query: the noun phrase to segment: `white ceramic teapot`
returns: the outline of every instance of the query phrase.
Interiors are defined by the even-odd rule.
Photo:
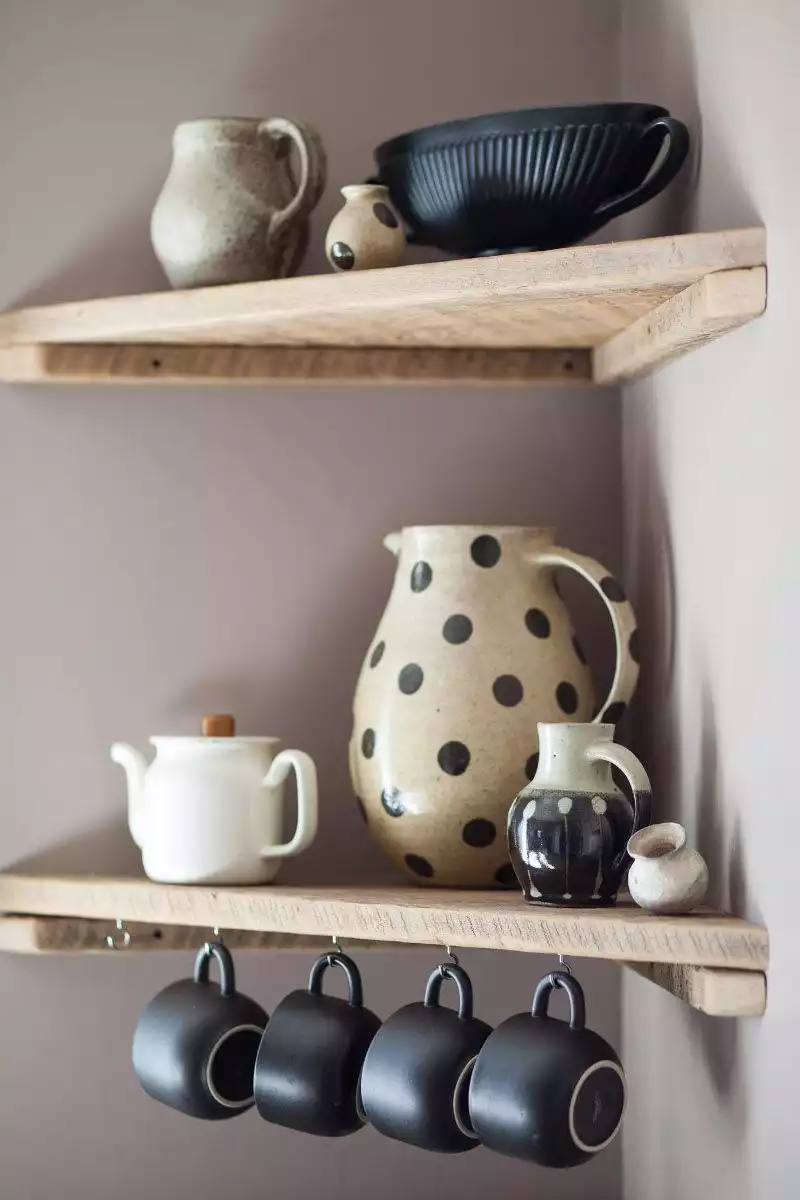
[[[283,859],[300,853],[310,845],[317,832],[317,773],[312,759],[302,751],[288,749],[278,752],[278,740],[270,737],[236,737],[233,716],[205,716],[200,737],[151,737],[157,753],[150,767],[142,753],[130,745],[116,742],[111,748],[111,759],[125,769],[128,781],[128,823],[133,839],[142,852],[144,871],[154,881],[183,884],[263,884],[273,879]],[[297,778],[297,826],[293,837],[282,843],[283,786],[291,769]]]

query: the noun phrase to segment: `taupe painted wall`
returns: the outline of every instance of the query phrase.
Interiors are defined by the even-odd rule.
[[[312,854],[286,871],[286,879],[363,878],[380,868],[349,795],[345,751],[355,675],[388,591],[392,566],[379,537],[400,523],[462,521],[556,523],[566,543],[621,567],[619,403],[614,393],[147,390],[0,390],[0,546],[2,550],[2,863],[60,844],[58,856],[104,868],[132,857],[123,825],[123,780],[106,758],[114,737],[142,743],[150,732],[191,731],[204,709],[231,709],[245,731],[274,732],[314,753],[322,775],[322,833]],[[320,125],[331,155],[331,185],[314,228],[317,241],[338,202],[334,187],[363,177],[379,139],[417,124],[497,108],[608,97],[616,91],[617,7],[584,0],[377,3],[365,0],[5,0],[0,15],[0,305],[150,289],[162,283],[148,246],[147,217],[168,165],[171,130],[179,120],[201,114],[303,115]],[[129,1044],[137,1012],[160,986],[189,970],[190,957],[110,955],[100,959],[0,961],[0,1194],[4,1200],[252,1197],[374,1196],[434,1200],[528,1196],[618,1198],[618,1151],[574,1172],[543,1174],[479,1151],[452,1161],[391,1144],[370,1131],[332,1145],[267,1128],[252,1114],[221,1128],[197,1125],[147,1101],[130,1075]],[[469,953],[480,1013],[495,1021],[528,1005],[532,984],[552,960]],[[416,997],[435,954],[364,957],[367,997],[380,1014]],[[307,956],[241,957],[241,983],[271,1007],[306,975]],[[615,1041],[618,1033],[618,971],[589,964],[577,969],[588,986],[590,1019]],[[587,604],[588,637],[600,658],[609,632]]]
[[[797,884],[797,739],[794,726],[800,665],[800,545],[798,541],[800,412],[796,384],[800,250],[796,116],[799,98],[800,6],[793,0],[648,0],[626,0],[623,29],[623,92],[664,103],[704,132],[699,190],[660,208],[664,230],[720,228],[762,221],[769,233],[769,307],[766,317],[624,392],[625,504],[628,568],[645,646],[636,740],[653,771],[661,814],[684,820],[711,864],[715,899],[769,925],[772,950],[767,1015],[761,1021],[725,1022],[702,1018],[635,978],[624,983],[624,1052],[632,1096],[624,1137],[625,1194],[633,1200],[790,1200],[798,1195],[800,1168],[796,1089],[800,1060],[800,952],[794,896]],[[653,210],[640,218],[653,231]]]

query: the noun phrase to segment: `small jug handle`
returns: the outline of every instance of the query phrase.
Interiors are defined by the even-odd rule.
[[[263,847],[260,852],[262,858],[284,858],[299,854],[311,844],[316,836],[318,820],[318,798],[317,773],[313,760],[303,751],[287,749],[280,752],[275,758],[262,782],[264,788],[275,788],[283,785],[291,769],[295,771],[297,783],[297,826],[294,835],[287,843]]]
[[[603,601],[611,618],[616,644],[616,662],[614,675],[608,695],[594,718],[595,722],[616,724],[621,718],[634,692],[638,678],[639,668],[636,653],[636,617],[620,583],[596,560],[561,547],[549,546],[530,554],[530,560],[538,565],[554,567],[563,566],[574,570],[592,585]]]
[[[325,186],[326,176],[326,157],[322,142],[315,130],[303,122],[296,122],[286,118],[274,117],[261,122],[258,130],[259,134],[265,133],[276,141],[288,137],[297,147],[300,166],[300,178],[296,194],[286,207],[274,213],[269,228],[269,236],[274,237],[295,220],[303,218],[309,214],[318,202]]]
[[[337,966],[343,970],[347,978],[348,990],[348,1002],[351,1007],[363,1007],[363,992],[361,976],[356,963],[348,956],[340,952],[330,952],[318,958],[312,966],[309,977],[308,988],[309,993],[313,995],[322,995],[322,980],[324,973],[328,967]]]
[[[592,762],[602,761],[618,768],[625,777],[631,789],[634,809],[634,818],[629,838],[650,823],[651,809],[651,784],[647,772],[636,756],[629,749],[609,741],[591,743],[584,751],[585,757]],[[613,864],[613,871],[620,870],[628,856],[627,844],[628,838],[623,848],[616,857]]]
[[[235,993],[235,972],[232,957],[226,947],[220,943],[211,942],[205,944],[200,950],[196,957],[193,976],[195,984],[207,984],[209,980],[209,966],[212,958],[217,962],[220,973],[220,992],[223,997],[232,997]]]

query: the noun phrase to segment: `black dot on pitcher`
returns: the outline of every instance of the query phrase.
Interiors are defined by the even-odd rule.
[[[391,209],[383,202],[379,201],[373,204],[373,212],[378,221],[385,226],[391,228],[398,228],[398,221]]]
[[[495,699],[504,706],[513,707],[520,703],[523,697],[523,686],[519,679],[512,675],[501,675],[494,681],[493,692]]]
[[[370,668],[375,668],[381,660],[385,651],[385,642],[381,641],[377,643],[372,652],[369,661]]]
[[[468,640],[472,634],[473,630],[472,621],[466,616],[462,614],[455,614],[447,618],[443,626],[442,632],[443,636],[447,642],[455,645],[462,644]]]
[[[543,611],[537,608],[532,608],[527,611],[525,615],[525,621],[528,631],[536,637],[544,639],[550,636],[551,628],[549,619]]]
[[[538,766],[539,758],[539,754],[537,751],[527,759],[525,766],[525,774],[529,781],[532,781],[536,773]]]
[[[497,539],[491,535],[480,535],[471,542],[470,550],[473,561],[478,565],[484,568],[490,568],[495,566],[501,557],[501,547]]]
[[[470,752],[466,745],[459,741],[451,741],[444,744],[440,749],[437,757],[439,765],[444,772],[453,776],[462,775],[467,769],[470,762]]]
[[[426,561],[418,561],[413,567],[411,572],[410,585],[413,592],[419,593],[425,590],[430,584],[432,580],[432,568]]]
[[[341,241],[337,241],[331,246],[330,253],[331,258],[335,266],[341,270],[351,270],[355,264],[355,254],[349,245]]]
[[[399,817],[403,815],[406,810],[402,795],[399,789],[392,787],[383,790],[381,794],[381,802],[382,806],[388,815],[394,817]]]
[[[626,594],[621,584],[611,576],[606,576],[600,582],[601,589],[606,597],[613,602],[622,602],[626,600]]]
[[[622,701],[616,701],[609,705],[604,711],[601,719],[603,723],[617,724],[622,718],[626,709],[626,704]]]
[[[466,823],[462,831],[462,836],[465,843],[471,847],[482,848],[490,845],[496,840],[496,827],[492,821],[482,818],[475,818]]]
[[[576,710],[578,706],[578,695],[574,686],[568,682],[560,682],[556,689],[556,696],[557,702],[561,710],[567,714],[573,714]]]
[[[572,643],[577,659],[584,665],[588,664],[585,653],[577,637],[573,634],[572,639]]]
[[[406,854],[404,860],[408,868],[415,874],[424,878],[432,878],[434,874],[434,869],[430,862],[422,856],[414,854]]]
[[[495,873],[494,878],[497,883],[503,886],[508,886],[517,882],[513,865],[509,862],[501,866]]]
[[[411,663],[403,667],[400,672],[398,678],[398,685],[402,693],[409,695],[418,691],[422,684],[424,676],[422,669],[417,663]]]
[[[639,631],[638,628],[631,633],[629,641],[629,650],[631,657],[637,664],[640,662],[639,639]]]
[[[371,758],[374,753],[376,737],[375,731],[371,728],[367,728],[363,733],[361,743],[362,754],[367,758]]]

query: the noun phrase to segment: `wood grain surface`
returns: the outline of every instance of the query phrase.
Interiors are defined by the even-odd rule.
[[[552,251],[440,262],[348,274],[313,276],[184,291],[115,297],[0,313],[0,345],[64,342],[156,343],[202,345],[424,347],[584,347],[602,344],[673,294],[711,273],[765,264],[765,230],[757,228],[573,247]]]
[[[518,894],[413,888],[184,887],[155,883],[145,879],[19,874],[0,874],[0,911],[9,914],[44,914],[196,926],[359,939],[490,948],[647,962],[662,962],[763,971],[768,959],[768,934],[763,927],[709,910],[676,917],[655,917],[631,905],[595,910],[563,910],[529,905]]]

